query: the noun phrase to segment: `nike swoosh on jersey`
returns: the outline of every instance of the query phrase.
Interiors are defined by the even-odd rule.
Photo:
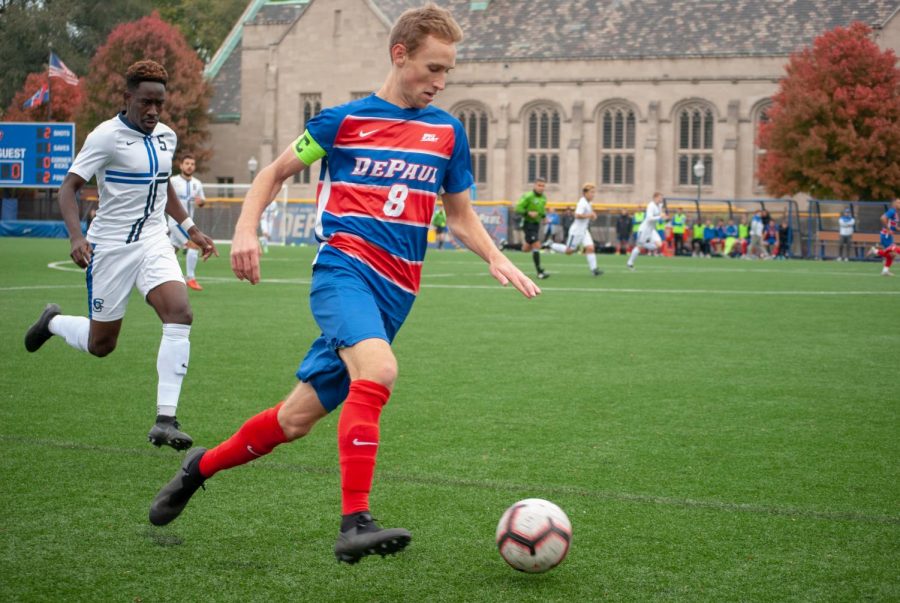
[[[360,138],[364,138],[379,131],[379,129],[374,129],[376,130],[366,131],[360,130],[359,132],[359,136]]]
[[[126,145],[129,146],[133,144],[138,141],[128,141],[127,140]]]

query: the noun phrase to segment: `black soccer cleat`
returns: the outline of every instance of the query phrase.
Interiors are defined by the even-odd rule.
[[[187,454],[175,477],[160,490],[152,502],[149,513],[149,520],[153,525],[162,526],[166,525],[178,517],[185,507],[194,493],[204,485],[205,480],[199,470],[199,461],[207,449],[198,447]]]
[[[353,525],[347,529],[341,531],[334,549],[337,560],[352,565],[357,563],[365,556],[376,554],[384,556],[402,551],[411,541],[410,531],[400,528],[383,529],[377,525],[369,512],[363,511],[350,516]]]
[[[52,318],[62,313],[60,308],[56,303],[51,303],[47,305],[38,319],[27,331],[24,339],[25,347],[28,352],[35,352],[54,334],[49,331],[49,324]]]
[[[593,277],[594,276],[599,276],[603,274],[603,271],[599,269],[596,268],[592,270]]]
[[[544,280],[550,277],[550,274],[544,271],[540,271],[537,275],[538,279]]]
[[[176,450],[185,450],[189,448],[193,445],[193,440],[189,435],[181,431],[179,422],[173,417],[169,417],[158,415],[155,424],[148,434],[148,440],[154,445],[158,447],[165,445],[170,446]]]

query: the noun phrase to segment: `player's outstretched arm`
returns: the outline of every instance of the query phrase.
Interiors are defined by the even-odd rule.
[[[510,261],[496,246],[472,208],[468,190],[459,193],[442,195],[447,218],[447,227],[467,247],[487,262],[492,276],[503,285],[511,284],[527,298],[532,298],[541,293],[540,288]]]
[[[254,180],[245,198],[232,240],[231,259],[233,273],[239,280],[247,280],[252,284],[258,283],[260,279],[259,259],[260,255],[259,243],[256,233],[260,218],[264,210],[272,201],[278,193],[286,180],[305,169],[306,165],[298,159],[292,146],[286,149],[274,162],[261,170]]]
[[[78,192],[86,182],[84,178],[70,171],[66,176],[59,190],[58,203],[69,235],[71,246],[70,256],[75,264],[85,269],[89,265],[92,253],[92,248],[82,232],[76,198]]]

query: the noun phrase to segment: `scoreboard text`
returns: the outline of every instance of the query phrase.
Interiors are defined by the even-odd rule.
[[[59,188],[74,158],[75,144],[75,126],[71,123],[30,123],[0,122],[0,187],[45,188]]]

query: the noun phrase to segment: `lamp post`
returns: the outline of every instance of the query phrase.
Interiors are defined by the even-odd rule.
[[[256,156],[252,156],[247,162],[247,167],[250,174],[250,180],[251,185],[255,177],[256,172],[258,167],[258,160],[254,157]]]
[[[701,198],[701,187],[703,178],[705,174],[705,166],[702,160],[699,156],[697,160],[693,167],[693,172],[697,181],[697,185],[698,191],[697,196],[698,212]]]

